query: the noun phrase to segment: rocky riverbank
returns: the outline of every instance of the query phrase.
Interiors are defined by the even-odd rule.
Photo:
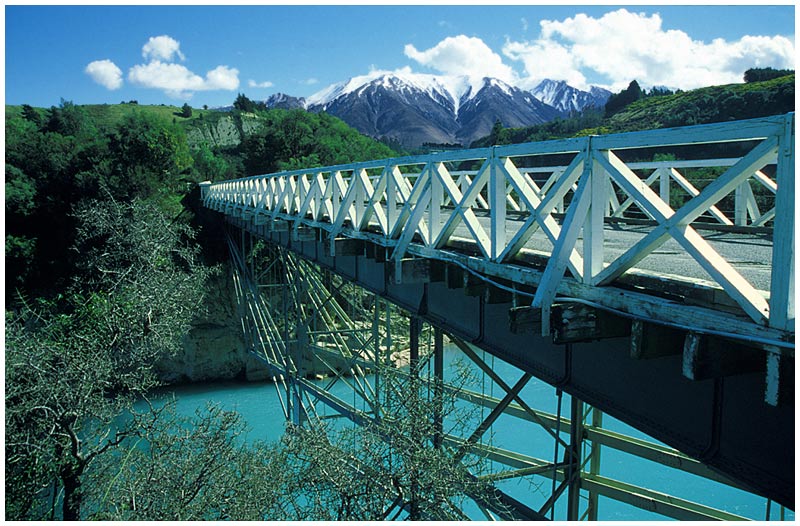
[[[184,336],[182,349],[177,355],[162,359],[157,365],[157,370],[162,381],[171,384],[229,380],[265,381],[268,377],[268,370],[262,363],[246,351],[236,304],[235,292],[230,282],[230,272],[226,267],[221,272],[208,281],[204,312],[195,321],[189,333]]]

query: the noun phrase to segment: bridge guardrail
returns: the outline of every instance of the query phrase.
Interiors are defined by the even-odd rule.
[[[272,220],[290,220],[295,231],[303,224],[326,230],[332,240],[341,235],[357,238],[367,231],[377,232],[385,246],[392,247],[392,260],[401,261],[412,244],[428,255],[445,250],[462,224],[486,261],[511,264],[539,229],[545,234],[549,259],[534,297],[533,306],[548,309],[567,270],[576,281],[589,286],[608,286],[669,240],[674,240],[756,324],[787,332],[794,332],[794,113],[783,115],[744,121],[454,151],[276,173],[214,183],[203,187],[205,205],[226,212]],[[769,291],[757,289],[698,232],[698,220],[746,228],[772,226],[773,235]],[[632,246],[612,256],[606,248],[605,224],[611,219],[646,218],[653,227]]]

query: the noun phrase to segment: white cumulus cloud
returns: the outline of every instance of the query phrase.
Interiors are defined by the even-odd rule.
[[[185,56],[180,49],[180,43],[168,35],[162,35],[155,37],[151,37],[142,48],[142,55],[149,62],[131,67],[128,72],[128,79],[132,84],[147,88],[163,90],[168,96],[183,99],[191,98],[194,92],[198,91],[221,90],[236,90],[239,86],[239,70],[225,65],[220,65],[207,72],[205,78],[193,72],[183,65],[173,61],[176,59],[185,60]]]
[[[460,35],[453,37],[447,37],[432,48],[420,52],[413,44],[407,44],[404,49],[405,55],[422,65],[432,68],[446,75],[466,75],[472,77],[493,77],[508,82],[514,82],[516,77],[512,68],[502,62],[502,58],[484,43],[480,38]]]
[[[128,72],[128,79],[131,83],[148,88],[160,89],[166,92],[169,96],[177,98],[190,98],[195,91],[221,90],[235,90],[239,87],[238,69],[220,66],[208,72],[204,78],[192,72],[182,65],[154,60],[146,64],[133,66]]]
[[[252,88],[268,88],[273,87],[274,84],[270,81],[258,82],[252,79],[248,80],[248,86]]]
[[[783,36],[745,36],[735,41],[716,39],[709,43],[693,39],[681,30],[665,29],[659,14],[648,15],[620,9],[596,18],[581,14],[560,21],[541,20],[539,39],[527,42],[506,42],[502,53],[507,57],[523,64],[525,71],[523,82],[526,87],[531,87],[544,78],[564,80],[578,88],[586,88],[586,77],[591,75],[604,77],[612,90],[620,90],[635,78],[642,86],[666,86],[672,88],[691,89],[708,85],[741,82],[744,71],[752,67],[792,68],[794,63],[794,44]]]
[[[121,69],[114,64],[111,60],[105,59],[103,60],[97,60],[90,63],[86,66],[85,71],[94,81],[110,90],[115,90],[120,88],[123,83]]]
[[[220,65],[207,73],[205,82],[202,90],[227,90],[231,91],[239,88],[238,69],[222,65]]]
[[[186,58],[180,50],[180,43],[168,35],[160,35],[162,36],[150,37],[142,49],[142,56],[147,60],[153,60],[172,61],[174,57],[178,57],[182,62]]]

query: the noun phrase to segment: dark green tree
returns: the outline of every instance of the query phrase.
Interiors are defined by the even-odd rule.
[[[395,152],[386,146],[362,135],[348,126],[343,121],[324,113],[310,113],[300,109],[288,110],[274,109],[262,114],[261,128],[250,134],[241,144],[245,155],[245,169],[247,174],[262,174],[298,168],[333,165],[394,156]]]
[[[192,115],[192,110],[191,106],[187,105],[189,104],[185,102],[181,109],[180,116],[184,117],[185,118],[190,118]]]
[[[767,81],[789,75],[794,74],[794,70],[779,70],[769,67],[765,68],[751,68],[744,72],[744,82],[747,83]]]
[[[498,118],[495,122],[491,130],[489,137],[489,141],[492,145],[503,144],[502,141],[503,132],[504,128],[500,120]]]
[[[636,80],[630,82],[627,88],[621,91],[620,93],[611,95],[606,103],[605,108],[606,117],[607,116],[613,115],[632,103],[644,97],[641,88]]]
[[[236,98],[233,105],[235,109],[239,110],[239,111],[252,113],[255,109],[255,106],[252,100],[251,100],[242,93],[239,93]]]
[[[22,104],[22,117],[27,120],[33,123],[38,127],[42,125],[42,118],[40,113],[34,108],[28,104]]]
[[[196,174],[198,180],[207,180],[214,181],[229,178],[233,175],[232,170],[229,164],[224,158],[216,156],[207,143],[202,143],[197,150],[194,151],[192,155],[194,160],[193,168]]]
[[[111,175],[103,182],[114,196],[130,199],[136,197],[143,198],[180,192],[181,178],[191,167],[193,160],[189,151],[185,133],[182,127],[169,124],[150,114],[144,113],[132,113],[119,124],[110,139]]]
[[[108,159],[107,140],[98,131],[91,118],[80,108],[65,102],[60,107],[51,109],[47,124],[39,125],[21,116],[10,116],[6,121],[6,189],[9,193],[6,205],[6,233],[18,241],[28,240],[22,244],[12,243],[18,249],[24,245],[25,250],[15,250],[14,257],[7,261],[6,283],[10,290],[47,291],[68,275],[72,258],[68,252],[74,229],[74,221],[69,215],[78,200],[97,196],[100,180],[109,165],[103,160]],[[49,125],[58,131],[48,130]]]
[[[58,133],[62,135],[74,136],[80,138],[92,138],[97,135],[97,131],[87,114],[80,106],[75,105],[72,101],[68,101],[62,98],[59,107],[53,106],[48,110],[47,119],[45,126],[47,131]]]

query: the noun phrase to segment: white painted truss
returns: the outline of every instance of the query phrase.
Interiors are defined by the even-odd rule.
[[[533,305],[547,311],[567,279],[584,287],[606,288],[672,239],[757,325],[785,333],[794,332],[794,113],[784,115],[745,121],[455,151],[277,173],[207,184],[202,188],[205,206],[263,224],[277,220],[290,221],[295,235],[302,226],[324,230],[333,244],[338,237],[368,238],[392,249],[392,259],[397,262],[412,255],[448,260],[454,242],[472,242],[486,266],[515,265],[524,248],[550,255],[537,285]],[[702,227],[710,222],[737,231],[770,227],[773,234],[769,291],[754,285],[709,243]],[[612,256],[607,248],[609,221],[639,221],[649,226],[647,233],[625,250]],[[540,230],[548,241],[532,247],[532,238]],[[674,160],[650,160],[667,152]],[[733,150],[738,156],[719,156]]]

